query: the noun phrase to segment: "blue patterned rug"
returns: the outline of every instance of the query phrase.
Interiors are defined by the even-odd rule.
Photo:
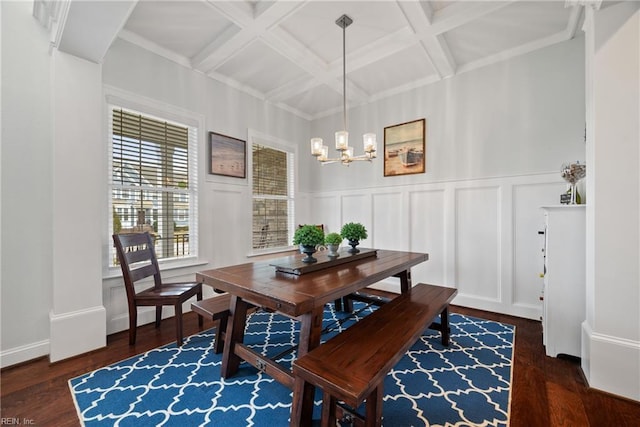
[[[291,391],[243,362],[237,375],[227,380],[220,379],[220,356],[212,353],[213,331],[209,330],[189,337],[181,348],[170,344],[70,380],[69,384],[81,422],[86,426],[270,426],[288,426],[291,403]],[[386,377],[384,386],[383,425],[387,427],[426,426],[508,426],[511,373],[515,326],[459,315],[453,313],[450,317],[451,341],[449,348],[441,346],[439,332],[428,330]],[[252,343],[255,350],[270,356],[284,354],[279,362],[288,366],[295,357],[295,352],[285,353],[297,341],[298,323],[276,314],[259,311],[250,316],[244,342]],[[354,322],[327,305],[324,316],[325,340]],[[355,302],[356,319],[369,314],[372,309]],[[321,395],[317,393],[313,419],[320,419]]]

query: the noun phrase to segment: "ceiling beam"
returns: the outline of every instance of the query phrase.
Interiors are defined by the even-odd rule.
[[[513,3],[518,0],[506,0],[508,1],[490,2],[479,1],[473,2],[454,2],[450,5],[434,13],[431,24],[430,31],[436,34],[441,34],[445,32],[450,31],[465,24],[473,21],[488,14],[499,10]]]
[[[96,63],[101,63],[109,48],[125,24],[137,2],[133,0],[112,2],[108,1],[86,1],[75,0],[66,2],[65,7],[61,8],[61,15],[55,30],[56,34],[52,45],[59,50]]]
[[[264,38],[271,29],[304,4],[304,2],[278,1],[256,16],[253,8],[247,6],[246,2],[205,2],[233,23],[236,27],[226,31],[223,35],[224,41],[217,40],[207,46],[192,58],[192,66],[197,69],[206,73],[214,71],[229,60],[239,51],[258,38]]]
[[[440,78],[444,78],[455,74],[456,64],[445,39],[443,36],[432,31],[432,25],[433,13],[430,17],[428,14],[432,13],[430,5],[426,10],[420,2],[411,2],[399,1],[398,5],[404,14],[405,18],[413,30],[415,34],[421,34],[422,43],[421,44]]]

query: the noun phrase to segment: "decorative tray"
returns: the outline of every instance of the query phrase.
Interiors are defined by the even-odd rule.
[[[304,254],[290,256],[273,260],[270,265],[275,267],[277,272],[299,275],[336,266],[342,264],[359,260],[364,258],[377,256],[377,251],[374,249],[367,249],[361,248],[359,253],[353,254],[346,251],[349,249],[340,250],[338,258],[331,258],[327,256],[328,251],[320,251],[313,254],[314,258],[316,258],[317,262],[308,264],[303,262]]]

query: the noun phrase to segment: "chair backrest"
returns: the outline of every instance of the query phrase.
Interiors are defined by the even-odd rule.
[[[154,286],[158,289],[161,285],[161,280],[160,271],[155,253],[153,240],[149,233],[143,233],[119,234],[113,234],[113,238],[122,271],[128,298],[131,299],[135,296],[135,283],[140,280],[152,276],[154,277]]]
[[[315,224],[317,228],[324,232],[324,225],[322,224]],[[298,227],[299,228],[303,227],[304,224],[299,224]]]

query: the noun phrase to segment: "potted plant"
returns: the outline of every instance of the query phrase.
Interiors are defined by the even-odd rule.
[[[312,263],[318,260],[312,257],[312,255],[316,250],[316,246],[324,243],[324,232],[315,225],[303,225],[296,230],[294,234],[293,243],[296,245],[301,245],[303,253],[307,255],[302,261],[306,263]]]
[[[328,233],[325,237],[325,243],[329,252],[328,252],[327,256],[331,258],[335,258],[339,256],[337,251],[339,247],[343,240],[343,237],[339,233],[334,232]]]
[[[349,244],[352,248],[347,252],[354,254],[360,252],[356,247],[361,239],[366,239],[368,235],[365,227],[360,223],[355,223],[351,222],[343,225],[341,232],[341,236],[349,241]]]

